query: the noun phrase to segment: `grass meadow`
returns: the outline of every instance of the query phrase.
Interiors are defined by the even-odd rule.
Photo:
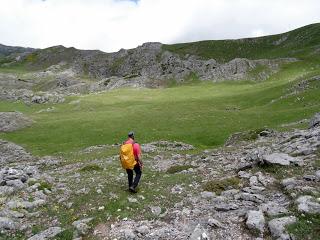
[[[320,93],[318,83],[299,93],[290,96],[291,89],[298,81],[317,74],[319,70],[314,70],[314,64],[303,62],[296,62],[285,65],[279,73],[273,75],[269,80],[262,82],[245,81],[216,83],[204,82],[159,89],[119,89],[102,93],[68,97],[64,104],[28,105],[21,103],[0,102],[0,111],[21,111],[33,119],[34,123],[31,127],[11,133],[1,133],[0,138],[7,139],[24,146],[34,154],[39,155],[68,153],[91,145],[120,143],[125,138],[128,131],[132,130],[136,132],[138,142],[145,143],[157,140],[170,140],[181,141],[192,144],[199,149],[211,148],[222,145],[231,133],[240,131],[251,130],[263,127],[279,129],[281,124],[291,122],[310,117],[316,112],[320,110]],[[49,112],[40,110],[54,107],[54,111]]]

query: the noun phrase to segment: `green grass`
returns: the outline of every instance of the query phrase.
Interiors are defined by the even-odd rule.
[[[104,170],[99,166],[94,164],[90,165],[88,165],[81,168],[80,171],[84,172],[89,171],[89,172],[92,171],[100,171]]]
[[[52,185],[50,183],[43,181],[41,182],[40,183],[40,187],[39,185],[38,190],[45,190],[46,189],[51,191],[52,187]]]
[[[281,124],[293,122],[311,117],[314,113],[320,111],[320,84],[316,81],[310,82],[310,88],[295,95],[288,95],[290,91],[299,81],[320,75],[320,56],[310,54],[317,45],[320,34],[319,24],[315,24],[290,32],[287,39],[283,45],[273,45],[274,41],[284,36],[270,36],[261,38],[224,42],[232,45],[241,46],[241,51],[233,52],[233,47],[229,48],[218,41],[210,41],[206,43],[214,47],[208,48],[201,42],[187,45],[183,45],[182,51],[190,52],[195,51],[200,55],[206,53],[212,58],[218,52],[226,59],[235,57],[231,54],[240,54],[238,57],[262,58],[270,53],[270,57],[286,57],[289,49],[295,49],[295,56],[299,57],[299,61],[281,65],[280,71],[274,74],[266,81],[257,82],[249,81],[212,83],[208,82],[200,82],[196,74],[191,74],[185,78],[183,84],[179,84],[174,80],[168,80],[169,88],[161,89],[118,89],[105,93],[68,97],[65,103],[57,105],[48,104],[27,106],[21,103],[12,103],[0,101],[0,111],[20,111],[31,117],[35,122],[31,127],[11,133],[0,133],[0,138],[10,140],[24,146],[33,153],[38,155],[57,154],[66,154],[92,145],[121,143],[129,130],[134,130],[140,143],[162,140],[169,140],[180,141],[192,144],[198,149],[210,148],[223,145],[228,137],[235,132],[248,132],[250,140],[256,137],[255,130],[265,127],[279,129]],[[59,60],[61,55],[75,52],[74,48],[68,48],[65,53],[61,47],[55,47],[44,50],[53,55],[53,61]],[[38,113],[39,110],[55,106],[55,111]],[[259,68],[250,74],[255,75],[266,69]],[[81,100],[77,106],[68,103],[74,100]],[[169,45],[179,49],[181,45]],[[240,55],[243,50],[246,55]],[[194,50],[192,46],[197,46]]]
[[[296,63],[287,66],[280,72],[267,81],[259,83],[245,82],[204,83],[161,89],[118,89],[107,93],[86,95],[81,97],[69,97],[66,102],[55,106],[55,112],[36,113],[41,109],[54,106],[49,104],[28,106],[21,103],[12,103],[0,101],[0,111],[21,111],[30,116],[35,122],[31,127],[11,133],[1,133],[0,137],[23,145],[36,154],[40,155],[66,153],[92,145],[121,143],[129,130],[134,130],[140,143],[162,140],[171,140],[180,141],[192,144],[200,149],[222,145],[231,133],[258,129],[263,127],[276,128],[281,124],[291,122],[310,117],[320,109],[318,88],[313,88],[300,94],[302,101],[296,101],[296,96],[280,99],[290,86],[291,82],[301,76],[301,71],[307,64]],[[79,99],[80,103],[76,107],[68,102]],[[230,105],[240,110],[234,111],[229,111]]]
[[[192,55],[196,55],[205,59],[215,59],[219,62],[226,62],[236,58],[244,58],[255,59],[268,58],[291,57],[298,57],[300,58],[315,50],[315,46],[319,48],[320,38],[320,24],[318,23],[300,28],[287,33],[257,38],[251,38],[235,40],[212,40],[188,43],[184,43],[168,45],[164,45],[161,49],[170,51],[178,54],[181,56]],[[276,41],[286,38],[284,42],[276,46]]]
[[[305,215],[300,215],[297,222],[287,227],[288,231],[294,235],[296,240],[319,240],[320,238],[320,215],[318,214],[303,214]]]

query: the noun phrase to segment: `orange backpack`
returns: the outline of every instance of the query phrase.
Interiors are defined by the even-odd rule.
[[[133,148],[134,143],[124,143],[120,148],[120,158],[121,164],[124,169],[134,169],[134,167],[137,163],[137,161],[135,159]]]

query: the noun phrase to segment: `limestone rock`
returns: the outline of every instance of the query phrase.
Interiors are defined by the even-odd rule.
[[[215,205],[215,209],[218,211],[227,211],[239,209],[239,206],[237,204],[231,203],[227,204],[229,203],[223,203]]]
[[[219,221],[213,218],[209,218],[208,221],[208,225],[212,227],[225,228],[225,226]]]
[[[5,217],[0,217],[0,230],[16,230],[17,228],[17,224],[9,218]]]
[[[316,113],[314,117],[310,120],[309,127],[310,128],[312,128],[320,125],[320,112],[318,113]]]
[[[124,239],[129,240],[135,239],[136,236],[135,236],[134,232],[130,229],[124,229],[123,234],[124,232]]]
[[[296,201],[296,202],[298,205],[298,211],[306,213],[315,214],[320,214],[320,203],[316,201],[316,199],[312,196],[300,196]]]
[[[0,196],[7,196],[13,193],[14,192],[14,188],[13,187],[5,186],[0,186]]]
[[[201,193],[201,197],[207,199],[208,199],[212,198],[216,196],[215,193],[206,191],[202,192]]]
[[[288,209],[283,206],[282,206],[275,202],[269,202],[265,204],[263,204],[260,206],[261,210],[266,213],[266,215],[270,217],[275,216],[281,214],[285,214],[289,212]]]
[[[83,235],[87,234],[90,229],[91,228],[87,225],[91,220],[92,222],[93,218],[88,218],[79,220],[73,222],[72,224],[76,229],[78,234]]]
[[[292,157],[287,154],[283,153],[275,153],[268,155],[264,155],[263,158],[264,162],[268,164],[275,164],[285,166],[289,166],[291,162],[292,163],[295,163],[299,161],[297,158]]]
[[[151,206],[150,209],[153,215],[154,213],[155,216],[159,216],[160,215],[162,210],[161,211],[161,207],[157,206]]]
[[[15,189],[21,189],[25,187],[24,183],[20,180],[18,179],[14,180],[12,180],[6,181],[6,185],[9,186],[13,187]]]
[[[286,231],[285,227],[296,222],[296,218],[293,216],[288,216],[290,217],[285,217],[273,219],[274,220],[269,221],[268,226],[271,234],[273,238],[284,240],[291,239],[289,234]]]
[[[21,162],[32,159],[32,156],[28,153],[22,147],[10,142],[4,141],[0,139],[0,153],[1,151],[0,160],[0,164],[5,164],[15,162]],[[11,170],[9,169],[5,171],[9,171],[9,172],[3,174],[14,175],[10,173]]]
[[[247,213],[247,219],[246,224],[249,229],[255,233],[263,234],[264,230],[265,223],[265,219],[263,214],[262,211],[254,211],[252,210]]]
[[[0,112],[0,132],[10,132],[15,131],[22,128],[27,127],[31,125],[33,121],[21,113],[17,112]]]
[[[63,229],[59,227],[51,227],[47,229],[46,230],[35,235],[27,239],[30,240],[43,240],[50,239],[54,237],[58,234],[63,231]]]
[[[189,240],[208,240],[210,239],[208,235],[204,229],[202,228],[200,224],[198,224],[193,231],[190,237],[189,236]]]
[[[282,186],[286,188],[290,186],[294,186],[298,184],[298,180],[297,182],[296,178],[292,177],[294,178],[287,178],[282,180],[281,182]]]
[[[144,235],[148,234],[150,230],[149,229],[147,226],[139,226],[136,230],[137,232],[143,235]]]
[[[247,201],[251,201],[257,203],[261,203],[265,201],[265,197],[263,195],[259,194],[242,193],[240,193],[238,197],[239,199]]]

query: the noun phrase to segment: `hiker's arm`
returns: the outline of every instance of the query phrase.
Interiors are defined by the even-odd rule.
[[[140,167],[143,168],[143,164],[141,154],[141,150],[138,155],[137,161]]]

